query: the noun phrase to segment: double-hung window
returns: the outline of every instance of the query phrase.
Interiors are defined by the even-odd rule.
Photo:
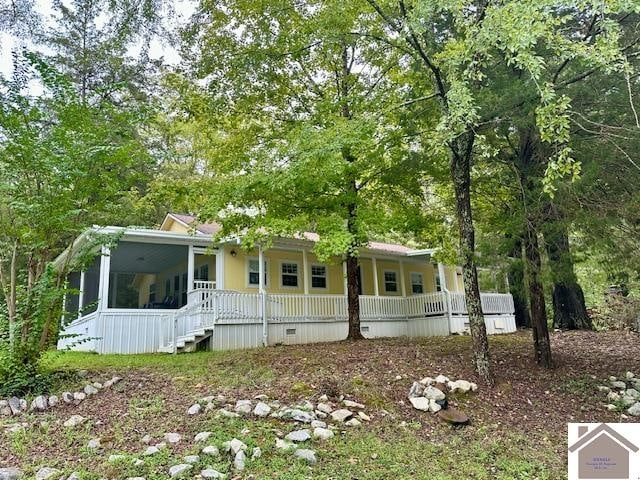
[[[281,262],[281,285],[284,287],[298,287],[299,284],[298,279],[298,264],[294,262]]]
[[[398,276],[396,271],[390,270],[384,270],[384,286],[385,292],[393,293],[398,292]]]
[[[311,265],[311,288],[327,289],[327,267],[324,265]]]
[[[249,286],[259,286],[259,259],[249,259],[247,263],[248,273],[248,282],[247,282]],[[266,287],[268,278],[267,271],[267,263],[265,260],[264,265],[264,284]]]
[[[420,294],[424,293],[424,286],[423,277],[422,273],[416,272],[411,272],[411,288],[413,294]]]

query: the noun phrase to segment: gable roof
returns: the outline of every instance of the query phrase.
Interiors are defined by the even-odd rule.
[[[222,229],[221,225],[215,222],[203,223],[198,222],[197,217],[189,214],[168,213],[160,228],[164,226],[168,218],[169,218],[182,224],[186,227],[194,229],[198,233],[206,235],[215,235]],[[367,246],[368,249],[387,253],[404,255],[422,253],[432,253],[432,250],[416,250],[401,244],[388,243],[384,242],[370,241]],[[320,241],[320,236],[314,232],[304,232],[296,238],[316,242]]]
[[[573,452],[580,449],[592,440],[594,440],[602,434],[607,434],[618,443],[634,453],[640,449],[620,434],[606,424],[600,424],[600,425],[584,435],[576,442],[569,447],[569,451]]]

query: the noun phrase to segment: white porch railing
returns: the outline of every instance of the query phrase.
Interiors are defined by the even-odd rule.
[[[187,299],[187,304],[194,304],[200,302],[204,300],[214,292],[216,288],[216,281],[195,280],[193,283],[193,289],[188,292]]]
[[[489,293],[481,293],[481,301],[482,309],[484,314],[512,314],[514,311],[513,297],[509,294]],[[466,315],[467,311],[465,296],[463,293],[449,293],[451,300],[451,313]]]

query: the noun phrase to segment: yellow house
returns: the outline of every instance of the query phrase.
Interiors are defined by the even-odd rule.
[[[189,350],[197,348],[241,348],[279,343],[302,343],[337,340],[345,338],[347,325],[345,265],[341,257],[322,262],[312,253],[318,235],[306,233],[297,238],[277,238],[268,249],[244,250],[238,237],[213,243],[213,238],[219,230],[218,224],[198,223],[193,216],[169,213],[158,229],[106,227],[93,230],[119,235],[116,248],[105,248],[86,271],[72,273],[67,280],[70,290],[65,301],[65,331],[88,337],[79,348],[107,352],[126,353]],[[435,263],[432,259],[433,250],[419,250],[396,244],[371,242],[360,251],[358,273],[362,330],[364,336],[439,335],[464,332],[468,326],[460,267]],[[512,298],[503,294],[482,294],[489,333],[514,331]],[[91,231],[77,239],[76,246],[86,240]],[[60,347],[69,347],[69,342],[61,339]]]

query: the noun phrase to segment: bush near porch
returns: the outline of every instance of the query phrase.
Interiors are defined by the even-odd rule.
[[[534,366],[528,332],[490,338],[498,384],[493,390],[481,386],[476,395],[459,398],[460,408],[470,415],[472,424],[457,430],[439,422],[435,416],[411,409],[406,397],[412,381],[436,373],[477,381],[471,367],[469,337],[379,339],[364,342],[272,347],[260,350],[169,355],[99,355],[71,353],[48,358],[49,369],[70,373],[88,368],[90,378],[124,377],[117,385],[75,406],[61,406],[40,414],[30,413],[21,420],[29,424],[25,432],[10,435],[0,427],[0,465],[18,465],[30,476],[44,465],[81,473],[81,479],[118,478],[142,474],[147,480],[167,478],[167,468],[198,449],[191,440],[197,432],[209,430],[221,442],[238,436],[251,446],[258,445],[264,450],[261,459],[247,462],[247,470],[236,478],[327,479],[334,478],[383,479],[413,478],[424,479],[566,479],[566,422],[621,421],[620,414],[606,411],[596,387],[601,380],[628,370],[640,372],[640,344],[637,334],[617,332],[572,332],[552,334],[557,368],[548,372]],[[313,444],[320,462],[312,468],[273,448],[276,429],[287,431],[291,426],[277,420],[229,419],[214,418],[213,413],[187,416],[187,408],[201,397],[221,393],[237,400],[263,394],[286,403],[318,396],[326,391],[343,393],[366,404],[373,421],[326,442]],[[106,461],[110,454],[138,455],[147,447],[139,441],[146,433],[158,438],[166,432],[180,432],[186,440],[148,461],[142,472]],[[85,424],[71,431],[61,426],[73,413],[89,418]],[[70,375],[56,389],[79,389],[87,381]],[[86,448],[88,440],[99,436],[108,447],[96,452]],[[2,418],[0,426],[17,420]]]

